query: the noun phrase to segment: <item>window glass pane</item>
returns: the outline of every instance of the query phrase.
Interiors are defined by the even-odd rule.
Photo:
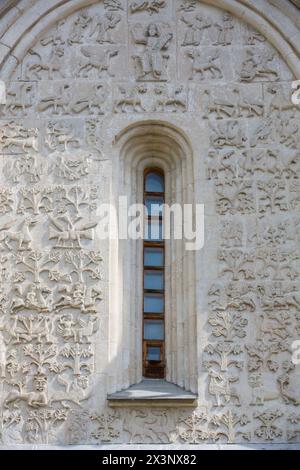
[[[158,196],[149,197],[149,196],[145,198],[145,205],[147,209],[147,215],[150,216],[150,215],[155,216],[162,216],[162,206],[164,202],[163,198]]]
[[[162,248],[148,247],[147,246],[144,250],[144,265],[146,266],[161,267],[163,266],[164,258],[164,253]]]
[[[163,272],[146,270],[144,274],[144,288],[147,289],[159,290],[163,289],[164,285],[164,279]]]
[[[144,339],[149,340],[163,340],[164,338],[164,325],[163,321],[147,320],[145,320],[144,327]]]
[[[161,359],[160,348],[158,347],[148,346],[147,349],[147,358],[145,358],[149,361],[160,361]]]
[[[144,294],[144,312],[147,313],[163,313],[164,309],[164,304],[163,295],[161,294]]]
[[[145,191],[148,192],[164,192],[164,180],[163,175],[160,174],[155,172],[151,172],[146,175],[145,182]]]
[[[144,236],[145,240],[152,241],[162,241],[163,237],[163,226],[162,222],[158,219],[153,219],[152,217],[152,219],[145,222],[145,231]]]

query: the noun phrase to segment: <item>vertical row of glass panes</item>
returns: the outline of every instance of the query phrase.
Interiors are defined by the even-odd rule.
[[[144,204],[147,210],[146,212],[144,246],[143,313],[143,376],[150,378],[164,378],[165,374],[165,361],[164,344],[165,340],[164,323],[164,258],[163,223],[163,215],[162,206],[164,203],[164,176],[161,171],[152,169],[145,172],[144,181]]]

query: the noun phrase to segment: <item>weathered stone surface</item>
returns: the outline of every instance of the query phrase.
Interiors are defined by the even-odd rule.
[[[131,445],[199,446],[204,443],[222,448],[226,444],[249,448],[298,445],[300,436],[300,366],[292,363],[292,343],[300,338],[300,183],[300,108],[292,103],[292,81],[300,77],[299,30],[300,15],[292,4],[285,9],[281,2],[262,2],[260,16],[252,0],[200,1],[196,0],[150,1],[115,0],[62,2],[26,0],[14,2],[0,21],[1,79],[6,81],[7,101],[0,106],[0,439],[3,446],[44,445],[60,446]],[[100,233],[100,203],[117,203],[119,195],[127,195],[132,203],[142,202],[142,170],[151,164],[164,168],[171,202],[200,203],[205,205],[205,246],[200,252],[186,252],[181,241],[173,245],[167,280],[166,342],[167,380],[173,384],[174,397],[180,387],[199,399],[194,410],[178,404],[177,408],[128,407],[109,408],[106,396],[138,389],[142,376],[140,277],[143,273],[140,246],[136,241],[101,240]]]

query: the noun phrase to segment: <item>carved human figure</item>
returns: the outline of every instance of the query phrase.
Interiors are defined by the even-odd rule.
[[[173,37],[173,33],[168,32],[164,33],[161,27],[156,23],[150,23],[144,30],[140,24],[135,25],[135,26],[132,30],[133,39],[136,44],[141,44],[145,46],[143,53],[136,55],[133,57],[137,62],[139,68],[138,77],[139,80],[147,79],[158,80],[164,80],[164,61],[168,59],[170,56],[164,53],[168,48]]]
[[[251,405],[256,406],[263,406],[265,403],[265,401],[270,401],[279,399],[280,395],[278,390],[274,389],[270,390],[265,388],[264,383],[263,377],[262,373],[258,372],[254,372],[249,375],[248,380],[249,384],[252,389],[252,400]]]
[[[212,22],[210,18],[204,18],[202,15],[199,14],[191,16],[183,15],[180,20],[187,25],[187,27],[182,45],[183,46],[199,46],[202,42],[206,30],[212,27]]]
[[[20,286],[16,286],[14,290],[15,294],[12,300],[11,305],[11,311],[14,313],[20,310],[26,309],[27,310],[32,310],[40,312],[49,312],[51,309],[51,300],[48,296],[51,294],[51,290],[46,286],[32,283],[24,289]]]
[[[226,13],[223,15],[223,19],[222,23],[215,23],[215,27],[217,31],[217,38],[215,42],[214,41],[214,45],[224,45],[224,46],[232,44],[233,36],[234,25],[233,21],[232,16]]]
[[[72,286],[68,287],[63,287],[59,289],[60,297],[57,301],[55,305],[55,309],[62,310],[68,308],[80,309],[82,313],[96,313],[96,301],[102,299],[101,293],[98,289],[91,287],[92,288],[87,288],[84,283],[78,282]],[[69,328],[75,326],[68,323]],[[70,318],[66,320],[70,323]],[[62,323],[60,327],[62,329]]]
[[[209,393],[215,397],[215,406],[219,407],[223,406],[231,401],[231,399],[236,399],[236,406],[241,406],[240,397],[238,393],[235,388],[230,384],[238,381],[238,377],[234,377],[228,376],[219,372],[212,368],[208,369],[209,380],[210,378],[209,387]]]

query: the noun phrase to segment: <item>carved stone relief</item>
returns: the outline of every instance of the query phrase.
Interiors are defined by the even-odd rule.
[[[262,34],[229,13],[197,0],[101,0],[56,21],[32,42],[10,78],[6,79],[7,99],[0,107],[0,399],[0,444],[171,444],[300,442],[300,420],[299,367],[291,362],[291,343],[300,336],[300,262],[299,109],[291,100],[293,77],[284,60]],[[180,129],[192,148],[193,162],[181,167],[183,172],[193,173],[193,189],[200,203],[204,202],[213,230],[206,239],[199,283],[201,294],[195,307],[201,327],[201,338],[196,338],[199,353],[198,376],[198,405],[195,410],[138,408],[111,410],[106,402],[112,367],[119,371],[119,357],[112,366],[109,356],[112,318],[108,299],[117,295],[109,267],[110,248],[107,242],[99,239],[99,205],[110,198],[115,175],[120,169],[114,149],[116,135],[140,120],[157,120]],[[116,387],[123,388],[123,377]]]

